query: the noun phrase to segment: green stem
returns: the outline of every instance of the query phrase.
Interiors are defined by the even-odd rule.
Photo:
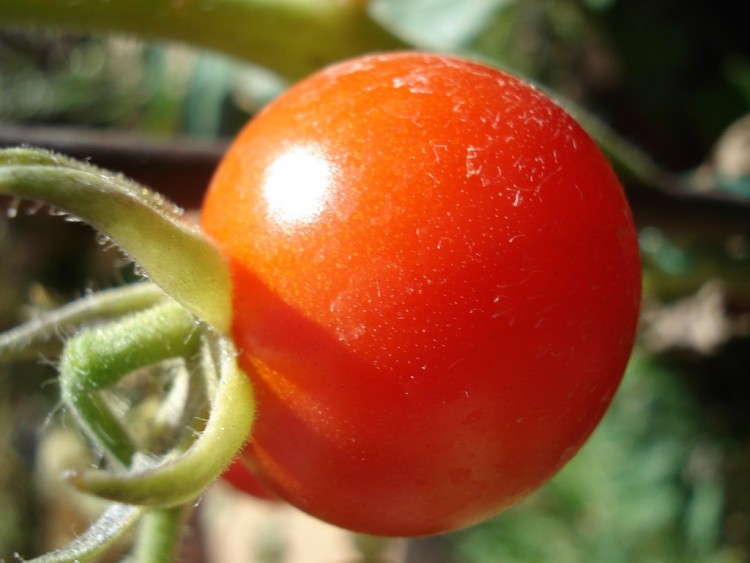
[[[86,323],[94,320],[111,319],[150,307],[165,296],[162,290],[150,283],[139,283],[95,293],[34,318],[26,323],[0,335],[0,361],[28,360],[33,359],[44,353],[57,353],[62,345],[61,335],[67,334]]]
[[[196,352],[198,340],[197,321],[182,307],[173,301],[169,300],[144,311],[139,312],[104,327],[91,328],[81,332],[68,342],[61,363],[64,392],[85,393],[108,387],[114,384],[124,375],[136,369],[155,364],[170,358],[183,357]]]
[[[147,438],[143,443],[147,445],[147,451],[163,455],[169,451],[186,451],[195,441],[196,437],[204,430],[209,414],[211,392],[209,388],[209,380],[216,375],[205,365],[203,354],[196,354],[184,358],[183,371],[175,376],[169,393],[162,402],[158,411],[151,422]]]
[[[113,473],[95,470],[69,474],[68,478],[77,487],[87,492],[119,502],[166,507],[185,503],[198,496],[210,482],[219,477],[244,445],[250,433],[254,416],[254,405],[253,392],[248,377],[236,364],[236,354],[230,342],[207,332],[206,338],[216,352],[215,361],[220,378],[208,421],[205,428],[198,438],[184,454],[143,468],[134,462],[134,470],[124,473]]]
[[[135,450],[132,441],[116,416],[110,412],[107,402],[93,392],[112,386],[133,370],[155,364],[171,358],[188,356],[197,352],[199,339],[195,318],[178,304],[170,300],[106,326],[88,329],[79,333],[66,344],[60,363],[60,375],[62,400],[71,408],[81,426],[104,451],[111,453],[122,465],[129,465]]]
[[[28,563],[68,563],[72,561],[81,562],[95,561],[110,549],[126,532],[132,528],[144,512],[143,508],[115,504],[110,506],[86,532],[72,541],[69,545],[34,559],[25,561]]]
[[[112,410],[109,403],[100,396],[88,395],[81,395],[72,402],[68,397],[68,406],[75,417],[78,425],[96,446],[98,450],[114,460],[121,465],[126,466],[130,464],[137,450],[133,440],[126,428]]]
[[[11,24],[21,23],[111,32],[125,32],[149,39],[176,40],[220,51],[269,68],[292,80],[305,76],[323,65],[366,52],[403,48],[405,44],[368,16],[367,1],[359,0],[78,0],[73,2],[54,0],[6,0],[0,3],[0,22]]]
[[[229,332],[231,314],[231,283],[226,262],[216,248],[196,226],[187,221],[181,211],[154,192],[117,174],[47,151],[21,148],[0,150],[0,194],[40,201],[59,208],[76,216],[109,237],[140,266],[153,282],[194,314],[225,335]]]
[[[138,533],[136,546],[132,558],[132,562],[143,563],[170,563],[174,561],[186,514],[190,510],[184,506],[178,506],[173,508],[155,509],[148,510],[141,521]]]

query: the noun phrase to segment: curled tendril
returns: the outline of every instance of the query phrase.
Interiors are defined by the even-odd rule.
[[[206,354],[210,355],[220,375],[215,397],[206,425],[195,441],[182,453],[178,448],[156,464],[136,459],[131,469],[121,473],[104,471],[86,471],[68,475],[69,480],[80,489],[104,498],[132,504],[168,507],[191,501],[228,466],[249,434],[254,411],[236,407],[252,403],[252,392],[248,378],[237,366],[233,349],[228,341],[214,338],[210,333],[205,336]]]

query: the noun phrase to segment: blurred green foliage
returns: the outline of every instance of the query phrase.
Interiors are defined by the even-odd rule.
[[[722,453],[703,423],[701,409],[683,384],[679,363],[655,358],[639,350],[635,354],[621,390],[601,425],[579,455],[546,487],[526,502],[494,520],[456,535],[458,560],[477,562],[632,562],[737,562],[745,560],[742,551],[722,545],[721,534],[726,486],[721,474]]]

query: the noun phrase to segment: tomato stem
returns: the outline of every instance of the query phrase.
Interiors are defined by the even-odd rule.
[[[148,510],[140,522],[137,541],[132,560],[141,563],[169,563],[176,560],[175,557],[179,540],[181,535],[181,528],[192,507],[188,504],[172,508]]]
[[[157,285],[194,314],[224,334],[228,333],[231,320],[231,282],[224,258],[198,228],[187,220],[181,210],[156,193],[117,174],[48,151],[31,149],[8,149],[0,151],[0,194],[40,201],[57,207],[83,220],[113,240]]]

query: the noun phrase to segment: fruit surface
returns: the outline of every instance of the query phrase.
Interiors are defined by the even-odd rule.
[[[290,503],[333,524],[371,534],[405,536],[436,533],[463,527],[499,512],[543,484],[571,458],[596,426],[617,388],[632,347],[640,300],[640,268],[634,228],[625,196],[611,168],[591,139],[561,108],[531,86],[503,72],[460,59],[420,53],[374,55],[328,68],[291,88],[256,117],[235,140],[212,183],[203,208],[202,226],[229,259],[234,285],[234,336],[258,396],[258,418],[245,456],[262,481]]]

